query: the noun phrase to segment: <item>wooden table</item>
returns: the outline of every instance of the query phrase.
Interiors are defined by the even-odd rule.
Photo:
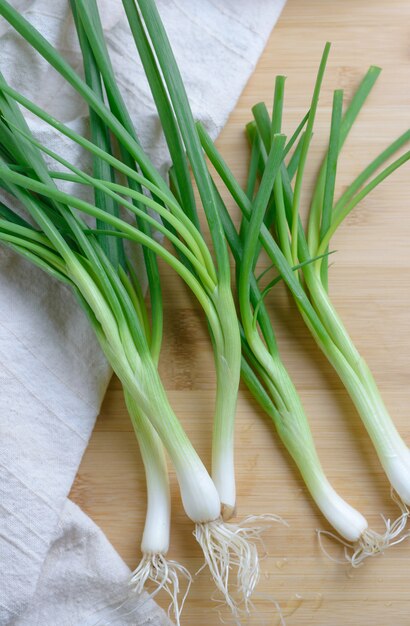
[[[286,73],[285,131],[291,131],[307,109],[315,74],[325,40],[331,40],[333,45],[319,109],[312,159],[307,170],[306,193],[310,188],[326,137],[333,88],[343,87],[348,97],[370,64],[381,65],[384,70],[344,150],[337,186],[341,190],[369,160],[409,125],[410,97],[410,3],[406,0],[289,0],[253,75],[217,144],[241,181],[246,171],[246,143],[242,132],[252,105],[261,100],[270,104],[275,73]],[[279,622],[271,599],[279,600],[289,626],[408,626],[410,622],[410,540],[355,571],[327,560],[319,549],[314,529],[328,527],[309,497],[298,473],[280,443],[269,420],[262,414],[245,389],[240,390],[237,423],[238,516],[274,512],[288,520],[289,528],[274,525],[265,534],[267,557],[262,563],[262,575],[257,595],[257,611],[248,624],[273,626]],[[360,205],[335,238],[330,293],[357,344],[368,361],[403,436],[410,442],[409,406],[410,402],[410,252],[409,167],[398,172]],[[394,517],[397,512],[389,497],[389,488],[372,446],[345,391],[309,336],[285,291],[279,287],[269,301],[282,354],[307,410],[323,464],[336,489],[367,516],[374,528],[382,528],[379,512]],[[126,414],[118,380],[113,379],[70,496],[98,523],[132,569],[140,559],[139,544],[144,519],[145,499],[144,474],[136,442]],[[173,404],[203,460],[209,464],[214,381],[212,357],[203,318],[186,289],[168,268],[162,267],[167,326],[161,367],[163,378]],[[171,558],[178,559],[193,572],[201,565],[201,556],[180,503],[176,481],[172,473],[173,518]],[[210,612],[212,585],[206,572],[202,572],[193,585],[182,622],[187,625],[212,626],[219,624],[217,613]],[[328,547],[338,555],[336,544]]]

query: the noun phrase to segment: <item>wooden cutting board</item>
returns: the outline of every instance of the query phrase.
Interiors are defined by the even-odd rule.
[[[247,167],[247,148],[243,133],[252,105],[262,100],[271,105],[274,76],[278,73],[286,74],[285,131],[290,132],[307,110],[322,47],[327,39],[333,43],[318,114],[313,153],[307,169],[305,190],[308,194],[326,140],[333,88],[343,87],[348,98],[370,64],[380,65],[384,70],[345,147],[338,177],[339,191],[383,148],[408,127],[410,116],[410,3],[406,0],[289,0],[253,75],[219,139],[218,147],[242,182]],[[273,600],[280,602],[288,626],[408,626],[410,622],[410,540],[354,571],[326,559],[318,547],[315,528],[329,528],[310,498],[298,474],[279,441],[269,420],[263,415],[244,388],[240,391],[236,433],[237,443],[238,517],[273,512],[287,520],[289,528],[274,524],[265,534],[266,557],[262,562],[262,574],[250,626],[279,624]],[[335,253],[330,276],[331,294],[351,334],[368,361],[402,435],[410,443],[409,407],[410,403],[410,205],[409,167],[405,167],[364,201],[349,218],[334,240]],[[268,301],[283,357],[304,402],[326,472],[336,488],[353,505],[365,514],[374,528],[382,528],[380,513],[394,517],[398,511],[391,502],[387,483],[370,442],[344,389],[314,344],[284,290],[278,286]],[[144,521],[145,501],[144,473],[135,439],[128,421],[118,380],[113,379],[70,496],[97,522],[132,569],[140,558],[139,544]],[[181,282],[167,267],[162,267],[166,319],[165,342],[160,369],[171,401],[201,456],[209,465],[214,384],[213,362],[202,314]],[[192,526],[183,513],[175,479],[172,473],[173,517],[171,557],[180,561],[194,573],[202,564],[200,551],[192,535]],[[211,611],[212,585],[205,570],[197,577],[185,608],[183,625],[212,626],[219,624],[218,613]],[[340,555],[337,545],[327,544],[334,555]]]

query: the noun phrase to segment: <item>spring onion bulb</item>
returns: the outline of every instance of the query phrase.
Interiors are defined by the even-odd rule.
[[[122,0],[132,33],[156,104],[175,171],[179,200],[192,221],[199,227],[199,221],[192,190],[190,196],[185,203],[186,187],[191,188],[189,172],[185,163],[188,157],[208,223],[214,250],[219,282],[217,311],[221,332],[217,335],[213,334],[214,356],[217,382],[212,451],[212,476],[222,502],[222,516],[227,521],[236,510],[236,493],[234,463],[234,420],[240,374],[240,339],[235,307],[231,293],[229,257],[223,230],[216,207],[212,184],[199,141],[184,85],[167,36],[154,2],[150,0]]]
[[[318,456],[308,422],[296,390],[281,360],[272,326],[254,275],[249,273],[253,263],[253,252],[250,248],[250,242],[257,243],[259,226],[255,220],[260,219],[265,194],[270,192],[272,182],[265,178],[264,184],[261,183],[255,202],[252,206],[251,219],[246,230],[242,228],[242,239],[237,233],[224,204],[220,198],[220,210],[237,267],[241,317],[243,325],[242,340],[243,351],[242,368],[242,376],[253,394],[274,422],[280,437],[299,469],[305,482],[317,505],[334,529],[347,541],[357,541],[367,528],[367,522],[363,516],[339,496],[326,478]],[[212,160],[216,153],[209,150],[210,144],[203,129],[198,128],[206,150]],[[258,315],[258,323],[263,335],[263,340],[259,335],[255,320],[255,311]],[[270,167],[264,171],[273,172]],[[219,156],[217,162],[222,163]]]
[[[287,185],[285,204],[287,204],[291,243],[295,252],[293,262],[302,262],[303,287],[313,306],[314,310],[324,327],[327,335],[325,339],[312,322],[312,315],[301,307],[302,314],[315,339],[339,375],[354,403],[370,436],[393,490],[398,493],[401,513],[396,523],[386,522],[386,532],[381,534],[366,530],[361,539],[361,551],[352,557],[355,563],[367,555],[384,550],[389,543],[396,543],[397,538],[404,529],[408,515],[406,504],[410,504],[410,451],[400,436],[386,409],[369,368],[355,347],[332,304],[327,290],[328,274],[328,258],[324,254],[328,248],[331,237],[347,215],[370,191],[410,158],[410,152],[405,153],[394,161],[367,183],[372,174],[396,151],[410,140],[409,130],[405,133],[377,158],[373,162],[346,191],[338,202],[334,204],[334,193],[337,163],[339,152],[371,86],[379,73],[376,68],[371,68],[346,113],[342,118],[343,93],[337,89],[334,94],[329,145],[313,194],[306,239],[304,238],[295,196],[298,174],[303,177],[303,153],[298,167],[293,198]],[[313,99],[304,139],[306,154],[311,137],[314,118],[313,114],[319,93]],[[314,263],[303,263],[314,257],[319,258]],[[292,233],[292,227],[297,221],[297,227]]]
[[[55,187],[14,171],[3,161],[0,165],[0,179],[9,192],[21,201],[42,231],[16,225],[9,220],[16,219],[11,209],[7,208],[8,219],[0,219],[0,240],[7,244],[60,279],[72,285],[88,315],[106,356],[122,383],[125,390],[151,422],[166,448],[175,468],[185,512],[196,525],[201,537],[205,531],[208,539],[215,538],[213,542],[200,544],[205,551],[205,557],[212,567],[225,575],[229,573],[230,565],[245,562],[247,571],[258,571],[258,559],[248,560],[248,539],[237,535],[236,528],[224,523],[221,518],[221,502],[215,486],[172,410],[159,377],[158,371],[140,328],[140,320],[131,306],[132,300],[112,271],[112,267],[94,242],[94,234],[72,209],[77,209],[93,217],[106,221],[116,230],[104,232],[108,234],[120,233],[121,237],[149,246],[166,260],[172,259],[177,270],[184,278],[190,276],[200,298],[210,306],[202,289],[185,267],[160,244],[123,220],[102,211],[92,204],[61,191]],[[62,217],[69,216],[80,240],[93,242],[88,258],[69,248],[73,234],[58,230],[45,213],[41,202],[35,199],[39,195],[46,200],[58,203]],[[235,606],[228,591],[226,577],[221,575],[215,581],[222,586],[219,591],[228,593],[229,603],[234,611]],[[238,589],[247,575],[238,567]],[[94,253],[102,263],[90,266]],[[124,312],[133,316],[132,325],[128,325]],[[116,292],[111,287],[111,281],[115,281]],[[102,290],[108,288],[109,298]],[[41,235],[41,245],[35,241]],[[208,316],[212,321],[212,307]],[[249,578],[252,582],[256,577],[252,574]],[[128,207],[128,202],[123,199],[123,205]]]
[[[175,623],[179,626],[182,610],[192,582],[192,577],[187,569],[179,563],[167,558],[170,539],[171,509],[171,502],[168,477],[168,471],[163,444],[150,422],[140,411],[132,397],[126,392],[125,397],[128,410],[139,445],[146,475],[147,493],[147,512],[141,544],[142,559],[132,574],[130,581],[130,589],[140,595],[150,582],[154,587],[152,598],[163,589],[170,597],[171,601],[169,609],[173,614]],[[185,589],[181,602],[179,600],[181,578],[186,582]]]
[[[20,224],[11,207],[4,207],[0,221],[0,240],[73,288],[113,369],[121,380],[142,452],[156,442],[142,439],[141,418],[148,420],[162,442],[176,470],[184,509],[196,527],[195,533],[216,585],[237,618],[241,605],[247,607],[260,573],[255,538],[259,537],[260,529],[226,522],[235,509],[234,444],[234,420],[241,362],[241,347],[237,315],[231,291],[229,259],[223,228],[218,214],[214,192],[179,72],[153,1],[123,3],[153,94],[172,158],[173,193],[140,146],[115,80],[94,2],[73,1],[77,22],[82,24],[82,37],[87,39],[108,105],[101,98],[101,93],[82,80],[51,45],[5,0],[0,0],[0,14],[74,87],[97,117],[105,133],[117,139],[121,158],[116,158],[102,141],[87,141],[1,81],[2,120],[0,124],[0,181],[10,194],[21,201],[37,227]],[[159,256],[184,279],[205,312],[212,340],[217,378],[213,442],[212,480],[170,405],[157,368],[162,326],[161,298],[155,260]],[[88,151],[99,162],[90,176],[35,140],[30,134],[16,102]],[[139,294],[141,290],[121,248],[117,250],[113,240],[143,245],[153,318],[149,325]],[[160,506],[164,525],[168,514],[164,469],[158,448],[154,465],[146,462],[147,482],[161,488]],[[200,230],[188,164],[193,172],[211,236],[215,262]],[[65,180],[92,187],[98,200],[93,204],[61,190],[54,181]],[[144,534],[143,551],[162,555],[166,547],[165,532],[149,530]],[[137,586],[147,580],[158,563],[158,558],[139,567]],[[65,168],[64,172],[47,169],[41,153],[46,153]],[[151,235],[155,227],[174,248],[173,252]],[[119,218],[116,206],[122,206],[138,225]],[[157,496],[149,493],[149,518]],[[163,583],[173,594],[173,574]],[[82,219],[82,213],[96,222],[94,229]],[[159,214],[163,223],[156,222],[147,209]],[[126,177],[122,184],[117,183],[117,173]]]
[[[170,540],[171,504],[167,465],[164,446],[149,420],[139,409],[137,404],[129,394],[125,391],[125,400],[140,450],[146,474],[147,500],[147,511],[141,545],[142,559],[132,574],[130,582],[131,595],[140,594],[147,586],[153,587],[152,598],[163,589],[169,595],[170,601],[168,613],[172,612],[175,622],[179,626],[182,609],[192,581],[191,575],[181,564],[167,558]],[[151,328],[149,327],[148,314],[138,279],[133,281],[138,298],[135,302],[153,359],[158,363],[162,336],[162,302],[158,278],[159,274],[156,258],[152,251],[144,249],[144,258],[151,304]],[[81,17],[81,3],[70,1],[83,59],[85,81],[103,103],[103,77],[100,73],[98,65],[88,38],[89,31],[87,23],[84,27]],[[97,238],[114,267],[125,266],[127,262],[122,240],[117,237],[106,236],[104,232],[107,227],[105,222],[97,220],[96,224],[101,233]],[[98,147],[112,154],[110,137],[107,128],[90,107],[90,117],[91,139]],[[93,154],[93,174],[95,178],[102,179],[107,183],[115,183],[115,173],[110,164]],[[94,202],[97,207],[117,216],[119,215],[119,205],[113,198],[108,196],[99,188],[94,188]],[[98,13],[95,3],[89,3],[88,8],[94,11],[94,19],[93,34],[100,26]],[[186,584],[184,594],[180,603],[179,598],[181,576]],[[140,225],[145,232],[149,233],[149,225],[140,220]]]
[[[147,511],[141,545],[142,559],[132,574],[130,581],[131,597],[135,594],[140,595],[148,585],[153,586],[152,598],[163,589],[171,599],[168,613],[172,612],[176,625],[180,626],[180,618],[184,602],[189,592],[192,578],[188,571],[179,563],[167,558],[170,540],[171,514],[171,503],[168,472],[164,446],[149,420],[139,409],[137,404],[129,394],[125,392],[125,400],[140,450],[146,476],[147,498]],[[160,290],[158,284],[158,268],[155,255],[149,249],[144,251],[152,314],[152,329],[149,328],[148,313],[138,279],[134,280],[134,285],[138,299],[134,301],[153,357],[157,363],[159,357],[162,334],[162,315]],[[82,53],[85,81],[103,103],[104,102],[102,79],[98,66],[87,36],[87,28],[84,27],[79,15],[76,0],[71,0],[71,7]],[[97,220],[96,225],[102,232],[97,238],[101,246],[114,267],[126,267],[127,262],[122,240],[117,237],[105,236],[106,222]],[[91,139],[98,147],[112,154],[110,137],[106,127],[90,107],[90,121]],[[93,154],[93,173],[94,177],[111,183],[115,183],[115,173],[109,163]],[[96,206],[118,217],[119,213],[119,204],[100,189],[94,188],[94,201]],[[186,587],[181,602],[179,601],[180,583],[181,576],[186,581]],[[147,224],[142,223],[143,230],[148,233]],[[100,25],[97,12],[94,24]],[[95,4],[88,5],[91,9]]]
[[[342,92],[335,91],[329,147],[314,193],[309,222],[309,247],[300,220],[299,211],[303,173],[308,153],[321,84],[329,49],[327,43],[322,59],[309,112],[288,144],[299,142],[288,166],[284,160],[272,181],[271,154],[281,128],[284,77],[277,77],[272,121],[264,104],[253,108],[255,120],[248,128],[252,149],[247,195],[243,191],[202,127],[198,128],[204,150],[243,214],[240,239],[220,197],[219,208],[227,237],[236,260],[242,325],[243,354],[242,375],[249,388],[273,420],[283,442],[295,461],[316,504],[336,531],[347,548],[344,555],[356,567],[368,556],[372,556],[403,540],[408,514],[410,480],[409,451],[388,416],[369,370],[355,348],[330,302],[327,290],[327,270],[330,238],[342,220],[359,200],[390,173],[410,158],[409,152],[404,154],[363,187],[372,173],[410,139],[407,131],[365,169],[332,208],[338,154],[350,128],[378,74],[376,67],[370,69],[342,119]],[[264,290],[259,291],[261,275],[257,281],[252,272],[262,246],[289,288],[306,323],[319,345],[339,374],[357,407],[375,446],[393,488],[399,496],[400,515],[396,521],[386,520],[383,534],[369,529],[366,519],[338,495],[324,475],[300,401],[280,358],[270,321],[262,300],[278,280],[272,280]],[[262,175],[259,190],[254,194],[256,173]],[[291,181],[295,173],[296,177],[294,190]],[[268,231],[272,224],[275,237]]]

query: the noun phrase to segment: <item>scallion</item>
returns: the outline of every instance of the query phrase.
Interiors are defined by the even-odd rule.
[[[240,336],[235,306],[231,292],[229,258],[212,182],[207,168],[179,72],[153,0],[123,3],[154,98],[171,154],[174,195],[140,146],[117,86],[104,41],[95,1],[72,0],[80,37],[89,64],[86,84],[58,53],[6,0],[0,0],[0,14],[74,87],[96,116],[101,133],[95,133],[92,141],[84,139],[3,82],[0,88],[3,119],[0,124],[0,182],[10,194],[21,201],[37,228],[22,230],[10,205],[0,218],[0,239],[46,271],[71,285],[85,310],[106,355],[122,383],[146,467],[149,492],[148,518],[165,520],[168,514],[165,472],[160,445],[145,420],[149,420],[174,464],[186,513],[195,523],[195,534],[217,586],[236,617],[240,603],[247,604],[259,577],[257,546],[252,540],[261,530],[225,522],[235,511],[234,442],[234,419],[241,364]],[[155,255],[163,259],[181,276],[201,304],[208,322],[215,358],[217,389],[214,421],[212,481],[172,410],[156,367],[162,335],[161,300],[156,274]],[[94,174],[87,174],[33,139],[15,103],[19,104],[91,153],[94,159]],[[127,260],[112,242],[124,240],[144,246],[153,317],[150,326],[138,283]],[[209,227],[215,262],[201,234],[188,167],[192,170]],[[94,205],[59,189],[54,181],[61,179],[91,186],[96,194]],[[144,553],[164,554],[165,536],[146,526],[143,542]],[[64,172],[51,171],[43,162],[42,151],[67,168]],[[120,204],[137,219],[137,227],[119,218],[116,209]],[[154,225],[174,247],[173,253],[151,235]],[[106,139],[114,134],[120,149],[120,158],[113,157]],[[145,582],[144,558],[137,573],[137,586]],[[163,218],[160,225],[146,212],[149,207]],[[96,220],[96,227],[89,228],[80,213]],[[126,184],[116,183],[116,171],[126,176]],[[156,486],[161,494],[159,505],[156,499]],[[236,569],[236,582],[232,583],[232,569]],[[149,561],[147,571],[158,561]],[[101,98],[105,91],[108,104]]]
[[[345,555],[355,567],[368,556],[372,556],[401,541],[409,513],[406,506],[410,501],[410,454],[387,413],[371,374],[353,344],[331,304],[327,291],[328,246],[333,233],[344,218],[362,198],[387,176],[410,158],[409,151],[400,157],[365,185],[369,177],[395,152],[409,140],[410,133],[406,132],[369,165],[337,202],[333,201],[338,154],[349,131],[379,73],[378,68],[370,68],[342,118],[342,92],[335,91],[329,147],[313,195],[307,237],[304,232],[299,214],[301,188],[319,94],[329,48],[327,43],[321,62],[308,116],[298,128],[299,134],[306,127],[288,167],[283,160],[273,185],[273,192],[265,197],[265,206],[259,206],[258,193],[251,199],[244,193],[203,129],[199,129],[204,149],[248,223],[242,249],[229,216],[222,202],[219,206],[227,236],[239,267],[239,296],[243,327],[243,351],[248,364],[243,370],[243,376],[252,392],[272,418],[285,445],[296,462],[315,501],[325,516],[352,550]],[[378,533],[369,529],[366,520],[335,493],[323,473],[300,401],[279,356],[267,313],[252,274],[259,249],[258,239],[290,290],[303,317],[313,336],[340,376],[355,403],[375,446],[392,486],[399,495],[400,517],[394,522],[386,521],[385,533]],[[280,129],[281,112],[277,108],[283,101],[282,95],[275,98],[272,123],[266,109],[260,105],[253,110],[255,119],[251,139],[265,146],[261,153],[261,188],[267,172],[271,170],[268,154],[272,144],[272,130]],[[264,223],[264,217],[273,201],[275,208],[273,215],[273,237]],[[297,174],[294,191],[290,182],[295,170]],[[282,77],[277,78],[277,88],[284,86]]]

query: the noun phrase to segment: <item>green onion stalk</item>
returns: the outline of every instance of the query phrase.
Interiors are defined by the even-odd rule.
[[[66,194],[57,195],[58,200],[51,201],[45,192],[48,186],[58,192],[40,154],[31,148],[37,147],[19,115],[19,110],[2,94],[1,112],[8,121],[1,124],[1,168],[5,176],[1,176],[1,185],[8,193],[6,202],[0,206],[0,237],[1,241],[73,289],[90,320],[102,347],[114,369],[120,376],[139,376],[138,372],[145,362],[156,363],[149,340],[152,335],[147,323],[146,309],[141,287],[134,273],[132,281],[121,265],[114,266],[104,251],[99,240],[98,228],[91,230],[85,222],[75,216],[71,208],[75,205],[75,199]],[[139,398],[143,394],[148,397],[143,380],[136,395],[124,386],[126,400],[133,426],[137,436],[146,473],[148,500],[146,520],[141,546],[143,557],[131,580],[132,592],[141,590],[146,582],[153,579],[159,590],[164,589],[171,595],[176,623],[179,623],[180,609],[178,600],[179,576],[186,578],[188,586],[191,578],[186,569],[177,563],[166,558],[169,546],[170,516],[170,500],[167,465],[161,440],[150,422]],[[18,170],[27,172],[23,177],[39,184],[38,191],[35,195],[25,188],[23,180],[6,180],[7,174]],[[24,219],[14,209],[16,199],[22,204],[36,226]],[[104,211],[96,207],[96,212],[104,215]],[[177,449],[178,439],[171,444]],[[172,420],[170,409],[164,406]],[[155,372],[152,378],[159,379]]]
[[[265,105],[260,104],[253,108],[254,121],[246,127],[252,148],[246,194],[241,188],[204,130],[198,127],[203,148],[243,214],[239,236],[221,199],[219,206],[226,234],[237,263],[239,300],[242,325],[243,364],[242,375],[253,394],[272,419],[283,442],[296,463],[315,502],[337,533],[345,548],[345,557],[354,566],[360,565],[366,557],[375,555],[404,539],[410,500],[410,464],[409,451],[387,413],[369,369],[359,355],[332,305],[327,291],[329,250],[330,239],[337,227],[357,203],[380,182],[410,158],[407,151],[367,183],[372,174],[410,140],[410,131],[406,132],[381,153],[357,178],[334,204],[334,196],[337,157],[351,127],[379,73],[378,68],[370,68],[347,109],[342,116],[343,93],[338,89],[334,94],[329,145],[314,192],[306,238],[299,215],[302,182],[324,71],[330,47],[327,43],[321,62],[309,111],[282,151],[284,157],[296,146],[288,162],[284,158],[273,181],[272,176],[271,154],[281,128],[285,77],[277,76],[272,119]],[[382,534],[370,529],[367,520],[336,493],[324,474],[314,444],[309,425],[296,391],[282,363],[264,302],[265,297],[279,280],[284,280],[314,338],[340,376],[352,398],[369,433],[395,493],[394,498],[402,511],[396,521],[385,520],[386,527]],[[256,279],[253,271],[263,247],[273,265]],[[279,275],[262,288],[261,281],[274,266]],[[259,189],[255,194],[257,177],[261,179]]]
[[[171,500],[168,471],[165,449],[155,429],[129,393],[125,391],[125,401],[138,443],[145,471],[147,492],[147,510],[141,544],[142,559],[131,575],[130,586],[132,593],[140,594],[149,582],[154,586],[153,597],[163,589],[172,600],[167,612],[173,612],[175,623],[179,626],[182,609],[190,588],[192,577],[186,568],[179,563],[167,557],[170,544],[171,512]],[[154,362],[158,364],[160,354],[163,324],[161,290],[156,254],[144,247],[143,252],[151,306],[151,327],[141,284],[125,254],[123,242],[120,238],[104,235],[108,225],[103,221],[96,220],[97,229],[101,231],[96,237],[114,267],[128,270],[137,297],[134,301]],[[101,28],[96,3],[88,3],[94,22],[91,32],[88,21],[83,25],[80,17],[82,5],[75,0],[70,0],[71,8],[82,54],[85,82],[104,103],[103,78],[88,37],[90,31],[93,37]],[[108,128],[90,106],[89,111],[91,139],[95,145],[112,155],[112,144]],[[115,169],[97,154],[92,156],[94,178],[116,183]],[[94,202],[96,206],[118,217],[119,205],[111,196],[107,196],[102,189],[94,187]],[[180,577],[186,581],[186,587],[181,603],[179,599]],[[139,219],[139,225],[145,233],[150,234],[150,225]],[[146,210],[141,203],[138,208]],[[125,106],[123,112],[126,117]]]
[[[143,542],[144,558],[135,581],[138,589],[153,574],[145,556],[166,554],[169,538],[169,497],[164,456],[157,434],[175,467],[185,511],[195,524],[195,534],[219,591],[237,617],[241,602],[246,606],[259,577],[258,551],[254,540],[262,530],[226,522],[235,509],[234,445],[234,421],[241,362],[241,346],[236,310],[231,290],[228,252],[215,194],[178,69],[153,0],[123,3],[155,101],[172,159],[171,190],[142,149],[119,91],[107,51],[95,1],[73,0],[72,5],[85,62],[85,82],[54,49],[6,0],[0,0],[0,14],[74,87],[92,110],[92,141],[83,138],[1,80],[0,184],[23,205],[35,226],[23,221],[9,205],[3,205],[0,224],[0,240],[72,288],[88,316],[105,355],[121,381],[146,468],[149,506]],[[157,368],[162,332],[162,306],[156,257],[168,263],[188,285],[206,314],[215,357],[217,385],[213,435],[212,480],[171,408]],[[87,174],[33,138],[17,104],[88,151],[93,157],[93,174]],[[150,324],[135,271],[120,242],[143,245],[152,311]],[[215,261],[201,233],[189,167],[192,171],[211,235]],[[61,190],[56,182],[60,180],[87,186],[94,191],[94,204]],[[42,152],[64,167],[64,171],[48,169],[42,157]],[[117,214],[121,205],[136,222],[130,224]],[[115,157],[108,142],[114,137],[119,148],[119,158]],[[163,525],[164,533],[151,526],[152,520]],[[162,244],[152,235],[155,230],[165,238]],[[91,228],[80,214],[96,221]],[[161,223],[152,216],[152,212],[161,218]]]

